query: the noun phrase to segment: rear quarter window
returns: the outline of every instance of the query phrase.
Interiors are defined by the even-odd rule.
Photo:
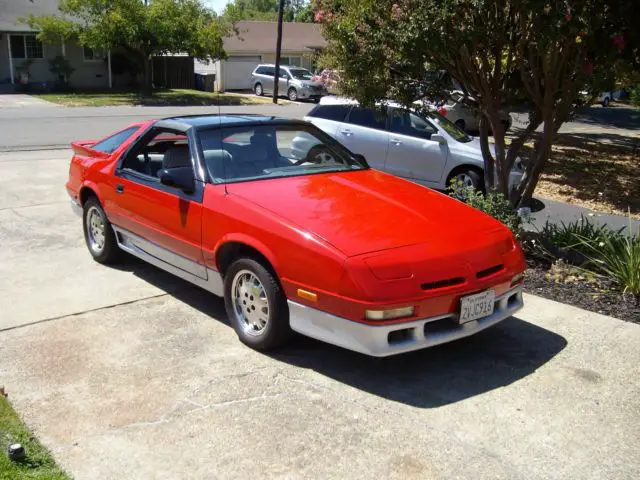
[[[92,150],[110,154],[118,148],[123,143],[135,132],[140,128],[138,127],[130,127],[128,128],[116,133],[113,135],[102,140],[91,147]]]
[[[309,116],[312,117],[329,120],[341,122],[346,118],[347,113],[349,109],[349,105],[317,105],[309,114]]]
[[[265,74],[266,68],[266,67],[261,66],[256,69],[254,73],[257,74]]]

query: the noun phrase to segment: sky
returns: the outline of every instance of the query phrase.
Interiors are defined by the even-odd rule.
[[[226,5],[229,1],[230,0],[203,0],[206,5],[213,9],[218,13],[221,13]]]

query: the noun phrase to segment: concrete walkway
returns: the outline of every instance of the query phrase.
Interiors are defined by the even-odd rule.
[[[19,108],[60,108],[60,106],[37,97],[25,94],[0,94],[0,109]]]

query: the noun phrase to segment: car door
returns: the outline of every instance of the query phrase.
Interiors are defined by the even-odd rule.
[[[268,66],[264,68],[264,73],[260,75],[263,86],[263,91],[266,93],[273,93],[273,84],[274,86],[273,79],[274,71],[275,71],[274,67]]]
[[[409,179],[427,182],[439,182],[444,172],[448,153],[448,148],[446,144],[431,140],[431,136],[438,132],[437,128],[425,119],[413,113],[403,109],[391,108],[389,118],[389,146],[385,166],[385,170],[395,175]]]
[[[284,69],[280,67],[279,76],[279,95],[283,96],[287,94],[290,83],[291,77],[289,73]]]
[[[207,279],[201,246],[203,184],[196,180],[194,193],[186,193],[181,190],[160,183],[159,174],[162,169],[176,166],[176,162],[193,168],[195,164],[193,143],[185,133],[162,128],[153,128],[125,153],[116,168],[114,190],[111,194],[115,210],[112,222],[125,246],[139,249],[150,255],[191,274]]]
[[[364,155],[367,161],[371,167],[381,170],[385,170],[385,163],[389,144],[388,140],[389,136],[386,130],[386,114],[372,109],[363,108],[358,106],[353,106],[348,113],[347,118],[337,129],[335,134],[335,138],[353,152]]]

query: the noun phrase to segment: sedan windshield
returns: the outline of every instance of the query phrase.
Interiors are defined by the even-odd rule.
[[[208,172],[214,183],[236,182],[322,173],[349,171],[367,169],[366,163],[361,162],[340,144],[312,125],[270,124],[200,130],[199,135],[201,148]]]
[[[289,71],[292,76],[296,79],[301,80],[312,80],[313,76],[312,73],[305,69],[299,68],[290,68]]]

